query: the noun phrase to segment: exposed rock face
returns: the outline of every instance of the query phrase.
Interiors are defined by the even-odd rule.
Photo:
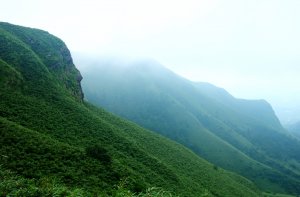
[[[81,85],[81,81],[83,78],[80,72],[78,70],[77,80],[77,84],[78,82],[79,89],[77,93],[78,98],[82,101],[83,101],[84,97],[84,93],[83,93]]]
[[[55,70],[63,73],[59,73],[62,81],[63,79],[65,87],[70,90],[72,94],[76,97],[81,101],[83,100],[84,96],[81,86],[81,81],[83,78],[81,74],[78,69],[74,65],[72,57],[69,50],[64,43],[63,43],[62,47],[58,50],[62,58],[62,61],[57,63],[59,64],[56,68],[52,68]],[[71,83],[70,81],[71,78]]]

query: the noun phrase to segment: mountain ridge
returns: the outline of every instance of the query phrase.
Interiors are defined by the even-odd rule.
[[[108,110],[181,143],[209,161],[228,170],[236,172],[254,181],[262,189],[278,192],[289,191],[299,192],[299,159],[298,155],[299,141],[289,136],[283,128],[270,105],[263,100],[251,101],[236,99],[221,89],[214,87],[192,82],[179,76],[161,65],[153,65],[153,70],[150,62],[144,66],[137,63],[125,67],[108,61],[100,64],[96,62],[84,65],[94,71],[85,70],[83,66],[81,70],[84,79],[82,83],[85,94],[89,101]],[[296,165],[292,164],[294,159],[298,160]],[[280,180],[285,180],[285,184]],[[85,63],[79,60],[78,62]]]
[[[82,100],[83,95],[81,90],[79,73],[72,61],[69,51],[61,40],[44,31],[14,25],[6,23],[0,23],[0,145],[0,163],[1,175],[0,195],[14,195],[17,191],[18,195],[51,196],[58,192],[62,195],[72,194],[76,193],[85,196],[117,196],[118,189],[120,184],[133,192],[142,192],[151,187],[160,187],[181,196],[198,196],[202,194],[209,196],[260,196],[261,192],[252,182],[236,174],[224,170],[220,168],[216,169],[214,165],[199,157],[183,146],[179,144],[143,128],[133,123],[115,116]],[[126,195],[131,194],[126,191]],[[17,175],[13,176],[10,172]]]

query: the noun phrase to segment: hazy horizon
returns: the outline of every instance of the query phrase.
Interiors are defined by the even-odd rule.
[[[143,58],[154,59],[178,74],[194,81],[208,82],[220,87],[224,88],[236,97],[248,99],[264,99],[271,103],[279,117],[283,122],[283,116],[293,116],[296,120],[300,120],[296,115],[300,116],[300,65],[300,26],[299,22],[300,16],[300,2],[296,0],[255,0],[251,1],[241,0],[208,0],[166,1],[115,0],[107,1],[79,0],[69,1],[12,0],[2,2],[0,10],[0,21],[46,30],[64,40],[73,54],[80,53],[93,56],[109,56],[139,59]]]

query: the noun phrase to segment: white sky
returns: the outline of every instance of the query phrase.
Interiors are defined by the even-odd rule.
[[[276,109],[285,108],[292,109],[298,107],[300,111],[300,0],[50,0],[0,0],[0,20],[16,24],[38,28],[46,30],[64,40],[72,52],[81,52],[87,54],[97,54],[103,56],[118,56],[134,58],[153,58],[172,70],[192,80],[209,82],[226,89],[235,96],[245,98],[263,98],[269,101]]]

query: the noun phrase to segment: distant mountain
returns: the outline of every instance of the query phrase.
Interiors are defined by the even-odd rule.
[[[298,122],[293,124],[287,125],[286,126],[286,127],[291,133],[299,138],[300,138],[300,122]]]
[[[276,109],[276,113],[281,122],[283,126],[294,124],[300,121],[300,104],[296,104],[300,102],[297,102],[300,98],[298,100],[295,96],[291,102],[292,103],[287,103],[285,102],[281,104],[277,104]]]
[[[133,123],[117,117],[84,101],[80,85],[81,75],[75,67],[68,49],[61,40],[44,31],[4,23],[0,23],[0,152],[0,196],[133,196],[133,192],[144,192],[148,188],[159,187],[174,194],[182,196],[261,196],[260,191],[248,180],[236,174],[224,170],[209,163],[181,145],[148,130],[142,128]]]
[[[154,61],[123,62],[118,60],[105,60],[85,62],[83,58],[78,60],[84,79],[82,83],[87,100],[112,112],[135,122],[145,127],[179,142],[192,150],[200,156],[221,167],[238,173],[252,180],[263,190],[277,192],[300,193],[300,144],[298,140],[288,135],[279,122],[271,106],[265,100],[250,100],[236,99],[223,89],[219,88],[207,83],[195,83],[181,77]]]

